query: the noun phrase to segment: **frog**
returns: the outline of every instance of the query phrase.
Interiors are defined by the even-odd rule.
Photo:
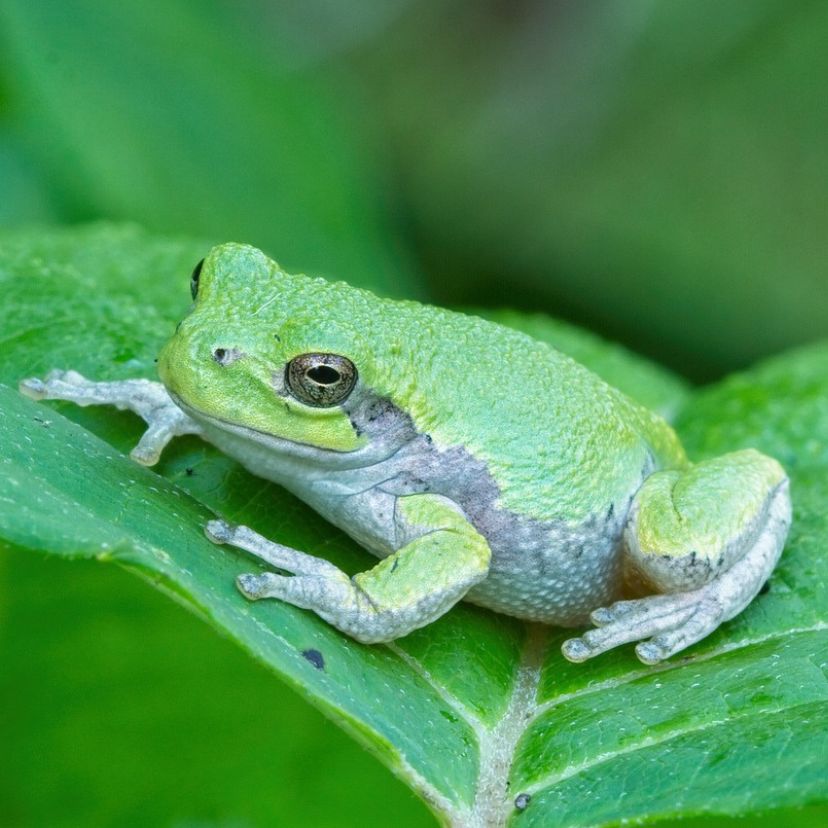
[[[245,600],[276,599],[313,613],[362,645],[390,642],[434,622],[462,600],[530,623],[582,629],[560,647],[565,658],[577,664],[619,646],[635,643],[635,653],[643,664],[654,665],[699,642],[750,604],[773,572],[792,522],[789,479],[779,462],[749,446],[693,464],[669,423],[545,342],[470,313],[381,297],[341,282],[291,274],[250,244],[228,243],[213,248],[194,270],[190,280],[193,303],[158,356],[158,378],[95,382],[70,369],[21,381],[21,391],[32,398],[69,400],[83,406],[101,403],[136,412],[148,425],[130,456],[151,467],[174,437],[197,434],[253,473],[288,489],[379,560],[351,577],[329,561],[264,537],[251,528],[216,518],[203,527],[209,540],[243,550],[265,564],[235,581]]]

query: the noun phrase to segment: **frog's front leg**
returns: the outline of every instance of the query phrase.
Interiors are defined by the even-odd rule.
[[[174,437],[187,434],[202,434],[202,429],[196,422],[175,405],[162,383],[143,379],[135,379],[107,382],[97,382],[86,379],[78,371],[50,371],[44,380],[33,378],[23,380],[20,384],[20,392],[33,399],[53,399],[70,401],[82,406],[103,404],[112,405],[121,410],[131,410],[143,418],[149,427],[129,455],[143,465],[154,465],[158,460],[163,449]]]
[[[723,622],[740,613],[757,594],[775,566],[784,545],[791,519],[788,478],[777,462],[751,449],[730,454],[694,466],[686,471],[664,471],[653,474],[636,494],[624,538],[625,568],[628,578],[663,594],[618,603],[592,612],[592,621],[599,627],[563,644],[563,653],[570,661],[581,662],[618,645],[647,638],[635,648],[642,662],[652,664],[667,658],[707,636]]]
[[[435,495],[412,495],[397,499],[396,519],[400,548],[374,567],[351,578],[329,562],[268,541],[246,527],[232,527],[221,521],[213,521],[206,526],[208,537],[219,543],[229,543],[250,552],[277,568],[293,574],[289,576],[271,573],[241,575],[237,581],[240,591],[249,599],[276,598],[313,611],[337,628],[363,643],[391,641],[429,623],[445,613],[487,575],[491,553],[486,541],[451,503]]]

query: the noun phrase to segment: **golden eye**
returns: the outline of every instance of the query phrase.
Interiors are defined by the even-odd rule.
[[[330,407],[340,404],[348,397],[356,384],[357,372],[355,365],[345,357],[327,353],[311,353],[297,356],[287,364],[285,374],[286,385],[292,395],[304,404],[315,407]]]

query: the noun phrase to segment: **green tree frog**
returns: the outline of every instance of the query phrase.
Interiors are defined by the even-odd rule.
[[[595,626],[563,644],[563,655],[576,663],[631,641],[643,663],[657,663],[699,640],[747,607],[769,576],[783,548],[791,518],[788,477],[776,461],[750,448],[692,465],[669,424],[552,347],[498,324],[444,309],[384,299],[344,284],[288,274],[254,247],[226,243],[213,249],[192,274],[193,306],[159,354],[160,383],[142,379],[95,383],[72,371],[52,371],[45,380],[27,379],[20,386],[28,396],[131,409],[149,424],[131,456],[149,466],[175,435],[198,434],[257,474],[285,486],[381,559],[374,567],[350,577],[329,562],[266,539],[249,528],[213,519],[205,528],[210,540],[248,550],[275,570],[239,576],[238,587],[247,599],[278,599],[310,610],[361,643],[389,641],[430,623],[463,599],[518,618],[558,626]]]

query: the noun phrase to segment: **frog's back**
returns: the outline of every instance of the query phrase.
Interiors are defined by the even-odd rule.
[[[397,355],[386,364],[397,377],[401,360],[413,381],[395,389],[393,376],[377,374],[383,391],[411,416],[418,431],[430,434],[440,447],[461,446],[487,466],[500,490],[501,506],[537,518],[563,518],[572,522],[583,521],[639,487],[644,466],[652,468],[684,464],[684,454],[673,431],[660,417],[613,388],[583,366],[549,346],[522,333],[479,318],[412,303],[396,303],[401,325],[380,345]]]
[[[485,464],[500,492],[499,503],[521,515],[585,521],[641,484],[641,469],[682,465],[686,460],[672,429],[657,415],[626,397],[579,363],[523,333],[480,318],[422,304],[384,299],[345,284],[282,274],[278,295],[265,301],[275,329],[290,328],[297,348],[346,354],[357,364],[362,381],[380,397],[385,398],[410,417],[417,432],[430,435],[438,449],[460,449]]]

